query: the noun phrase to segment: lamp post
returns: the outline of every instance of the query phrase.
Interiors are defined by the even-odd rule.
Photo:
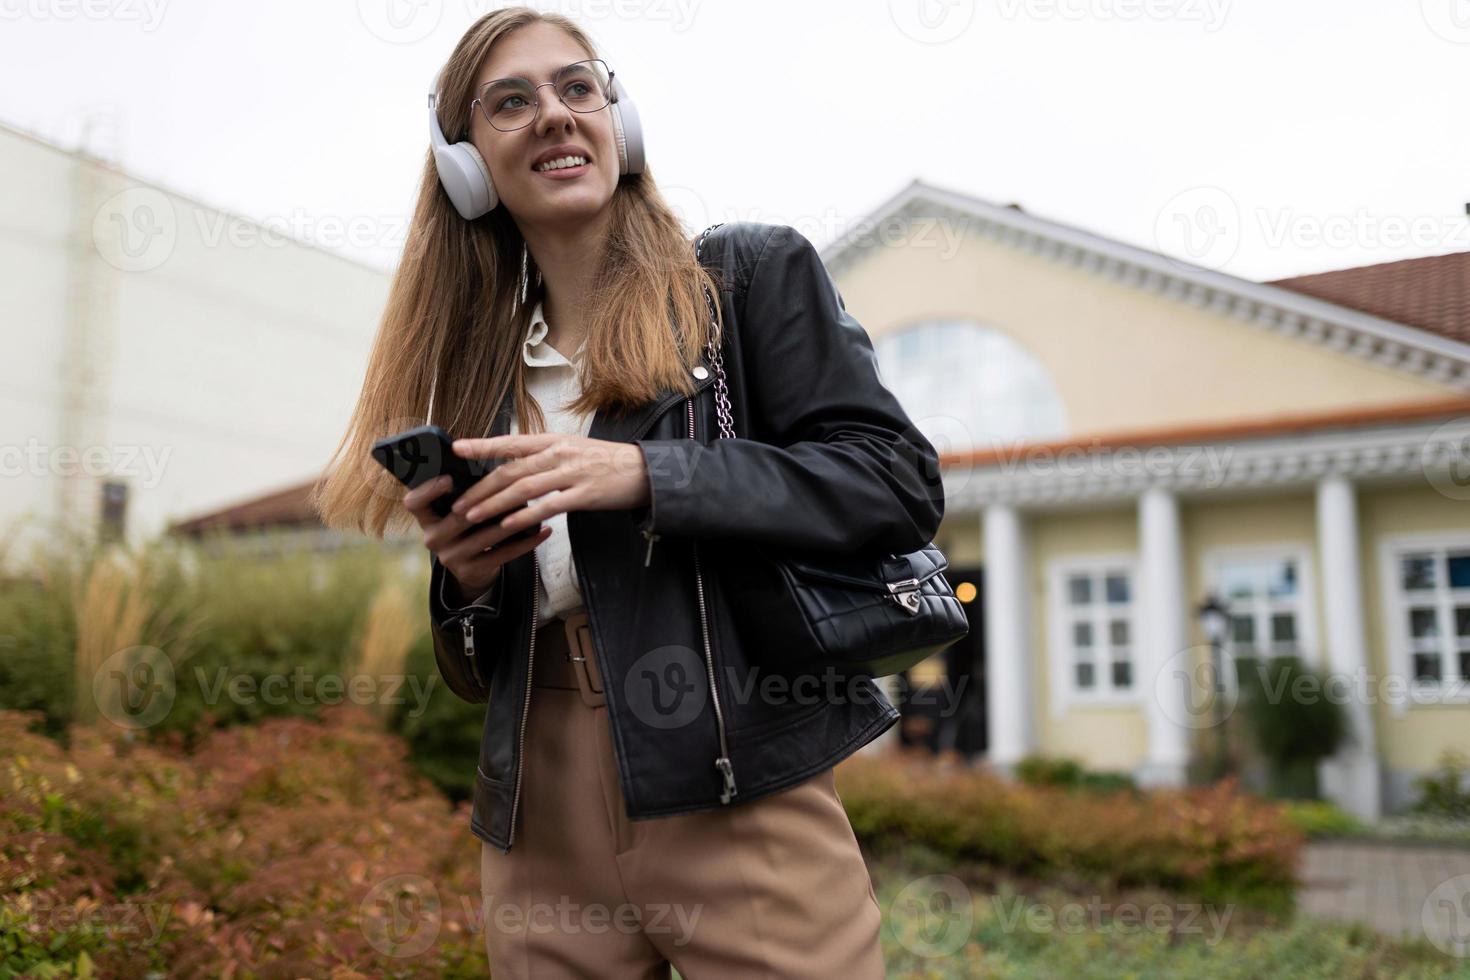
[[[1215,594],[1210,593],[1195,610],[1211,649],[1211,663],[1214,676],[1213,711],[1217,745],[1213,776],[1218,779],[1229,773],[1228,742],[1225,724],[1226,668],[1223,647],[1229,623],[1229,608],[1221,602]]]

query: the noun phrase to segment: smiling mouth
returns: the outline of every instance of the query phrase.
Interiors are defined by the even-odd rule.
[[[581,172],[591,165],[591,158],[579,155],[573,155],[565,157],[558,158],[539,164],[534,164],[532,168],[534,172],[541,173]]]

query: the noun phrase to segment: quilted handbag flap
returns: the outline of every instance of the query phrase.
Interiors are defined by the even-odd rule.
[[[880,592],[888,592],[888,585],[915,579],[920,585],[948,567],[947,557],[932,543],[917,551],[902,555],[891,555],[878,558],[823,554],[814,556],[785,555],[785,564],[794,574],[806,579],[821,581]]]

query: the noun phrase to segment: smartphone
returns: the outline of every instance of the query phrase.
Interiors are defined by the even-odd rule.
[[[459,456],[453,450],[451,437],[438,425],[424,425],[376,441],[371,450],[372,457],[410,490],[448,473],[452,479],[452,487],[429,503],[434,512],[442,518],[451,514],[451,506],[464,492],[499,465],[500,461],[492,459],[471,459]],[[537,535],[543,526],[539,523],[507,537],[501,544],[522,540]],[[511,512],[506,512],[473,524],[465,533],[475,531],[498,522]]]

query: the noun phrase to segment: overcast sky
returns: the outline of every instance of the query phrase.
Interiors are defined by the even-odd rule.
[[[1470,248],[1465,202],[1470,199],[1470,0],[682,0],[569,0],[535,7],[566,13],[587,27],[638,107],[646,128],[649,167],[692,231],[719,219],[792,223],[821,247],[915,177],[1255,280]],[[300,236],[386,268],[395,261],[428,140],[425,95],[443,59],[469,23],[497,4],[446,0],[254,0],[0,0],[0,120],[67,147],[87,144],[138,176],[230,211],[295,229]]]

